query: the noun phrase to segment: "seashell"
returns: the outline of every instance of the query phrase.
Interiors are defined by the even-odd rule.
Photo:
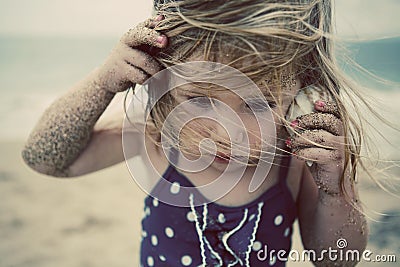
[[[314,105],[315,101],[320,100],[325,100],[332,101],[332,97],[329,92],[318,87],[313,86],[309,86],[302,89],[300,89],[293,102],[289,108],[285,117],[288,122],[290,122],[294,120],[298,117],[305,114],[314,113]]]
[[[332,101],[332,96],[328,91],[318,87],[314,86],[309,86],[299,90],[299,91],[290,107],[289,107],[287,112],[285,118],[289,123],[295,120],[299,116],[315,112],[314,105],[315,101],[320,100],[327,100]],[[291,127],[286,127],[288,132],[292,138],[296,135]],[[305,161],[310,168],[313,162],[309,161]]]

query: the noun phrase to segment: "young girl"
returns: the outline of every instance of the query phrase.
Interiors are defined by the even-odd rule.
[[[23,152],[23,158],[29,166],[42,173],[59,177],[73,177],[96,171],[125,160],[141,155],[148,167],[148,177],[135,177],[149,194],[145,201],[145,216],[142,221],[141,266],[284,266],[289,256],[293,221],[298,218],[304,247],[316,253],[311,259],[316,266],[354,266],[357,260],[352,257],[344,257],[346,251],[364,251],[367,238],[367,225],[359,204],[355,182],[356,167],[359,163],[362,131],[344,104],[344,99],[353,95],[351,86],[338,69],[332,54],[332,8],[329,0],[292,0],[284,1],[262,0],[203,1],[193,0],[154,1],[157,16],[137,26],[125,34],[104,64],[49,107],[31,134]],[[148,99],[145,119],[114,127],[102,127],[97,121],[115,95],[147,81]],[[313,102],[308,112],[299,112],[305,99]],[[344,252],[332,256],[329,249]],[[149,185],[143,185],[144,180],[150,181]]]

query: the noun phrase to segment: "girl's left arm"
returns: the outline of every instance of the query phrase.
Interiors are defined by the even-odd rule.
[[[357,191],[348,170],[346,170],[344,185],[349,195],[352,204],[349,203],[340,188],[340,180],[344,167],[344,146],[343,127],[338,115],[336,106],[329,102],[317,101],[314,107],[317,112],[301,116],[293,124],[300,134],[296,137],[287,142],[293,152],[300,157],[313,161],[312,167],[304,166],[299,193],[297,200],[300,230],[303,244],[305,249],[315,251],[316,257],[313,261],[316,266],[353,266],[357,264],[357,254],[361,260],[362,253],[366,246],[368,234],[367,224],[359,202]]]
[[[313,261],[316,266],[355,266],[357,262],[357,257],[353,261],[352,256],[358,254],[360,260],[367,243],[368,231],[366,220],[361,210],[356,192],[352,193],[353,205],[349,204],[343,194],[326,191],[326,189],[320,188],[316,185],[312,172],[306,167],[304,167],[302,180],[297,202],[299,215],[298,216],[302,241],[305,249],[316,251],[317,259]],[[344,251],[343,252],[342,262],[340,259],[340,250]]]

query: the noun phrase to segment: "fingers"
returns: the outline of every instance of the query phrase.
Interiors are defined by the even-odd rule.
[[[158,15],[158,16],[151,18],[150,18],[143,22],[138,24],[139,25],[143,27],[148,27],[146,28],[154,29],[158,24],[158,23],[164,19],[164,16],[162,15]]]
[[[148,45],[160,48],[164,48],[167,44],[167,37],[154,30],[154,28],[160,20],[164,19],[162,16],[158,16],[158,17],[147,20],[144,22],[139,24],[134,28],[130,30],[122,37],[121,41],[127,45],[131,47],[136,47],[142,45]]]
[[[286,144],[292,149],[293,153],[299,158],[305,160],[320,163],[330,163],[336,161],[341,160],[344,154],[343,153],[344,137],[340,136],[335,136],[330,133],[323,130],[315,130],[313,131],[307,131],[300,135],[294,138],[287,140]]]
[[[343,149],[345,146],[345,141],[343,129],[343,122],[339,119],[340,115],[338,111],[337,106],[334,102],[318,100],[314,105],[316,112],[300,116],[291,122],[291,127],[295,130],[296,135],[290,139],[286,140],[286,144],[298,157],[308,161],[316,161],[320,163],[327,163],[330,161],[335,161],[341,159],[343,155]]]
[[[338,118],[340,118],[340,115],[338,107],[336,103],[332,101],[327,101],[319,100],[314,103],[314,109],[317,111],[325,113],[330,113],[334,115]]]
[[[319,164],[329,163],[338,161],[342,159],[342,154],[340,151],[336,150],[328,150],[321,148],[317,148],[313,147],[315,148],[305,148],[294,152],[295,155],[299,158],[308,161],[316,162]]]
[[[126,63],[134,67],[138,68],[151,75],[155,75],[157,72],[161,71],[161,67],[159,63],[152,57],[148,54],[142,51],[135,49],[137,50],[132,50],[131,48],[126,46],[127,47],[122,48],[123,51],[119,52],[123,54],[122,56]]]
[[[126,65],[124,66],[126,69],[124,73],[126,79],[134,83],[143,84],[149,77],[158,73],[162,69],[159,63],[149,54],[152,47],[161,48],[165,47],[167,44],[167,37],[154,30],[154,29],[160,21],[164,19],[163,15],[151,18],[139,24],[134,28],[129,31],[121,38],[122,46],[120,46],[118,51],[120,56],[124,61]]]
[[[327,131],[331,133],[336,136],[343,135],[343,122],[334,115],[330,113],[324,113],[318,112],[316,113],[312,113],[304,115],[298,117],[295,121],[291,122],[291,126],[297,131],[307,130],[322,129]]]
[[[152,29],[145,27],[139,26],[135,28],[130,30],[123,36],[121,41],[128,45],[128,46],[133,47],[139,46],[144,44],[161,48],[165,47],[167,43],[167,39],[166,36],[162,35],[156,31]]]
[[[294,152],[300,149],[315,147],[322,148],[330,150],[334,150],[343,145],[343,137],[335,136],[328,132],[324,130],[308,130],[297,136],[286,141],[287,146],[291,148]]]
[[[125,69],[125,79],[133,83],[142,84],[151,76],[145,72],[137,67],[133,68],[131,67],[133,66],[128,63],[126,63]]]
[[[297,117],[295,121],[291,122],[291,126],[294,128],[296,135],[286,141],[286,145],[290,148],[293,154],[298,158],[305,161],[312,173],[317,186],[326,193],[333,196],[339,194],[340,190],[338,179],[344,165],[346,143],[347,139],[344,136],[343,125],[337,105],[333,102],[319,100],[314,103],[315,112]]]
[[[160,64],[152,55],[167,45],[167,37],[154,30],[154,28],[165,18],[162,16],[157,16],[140,24],[123,35],[120,41],[114,48],[104,63],[98,68],[97,72],[99,83],[104,88],[113,93],[121,92],[137,84],[143,84],[147,79],[161,71],[162,68]]]

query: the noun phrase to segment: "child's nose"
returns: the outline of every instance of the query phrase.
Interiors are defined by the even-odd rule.
[[[245,128],[241,125],[235,122],[229,120],[225,118],[225,119],[221,118],[221,120],[216,122],[214,128],[215,134],[220,138],[224,140],[226,140],[233,143],[242,143],[244,140],[246,135],[245,130]]]

